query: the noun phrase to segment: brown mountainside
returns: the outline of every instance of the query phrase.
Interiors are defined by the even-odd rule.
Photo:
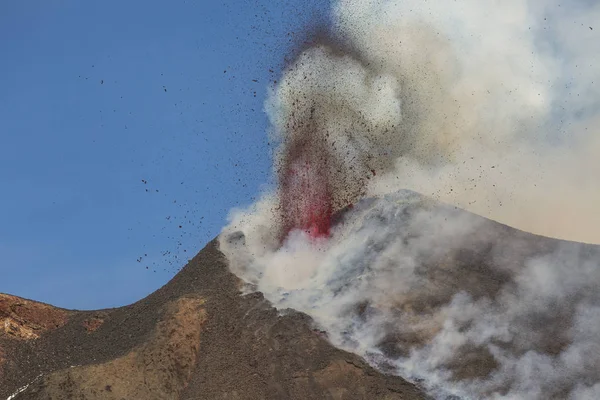
[[[171,282],[141,301],[123,308],[86,312],[64,310],[9,295],[0,295],[0,400],[119,399],[357,399],[413,400],[426,398],[417,388],[400,378],[384,375],[374,370],[358,357],[334,348],[303,314],[291,312],[281,316],[260,294],[240,295],[240,282],[228,269],[224,257],[213,240]]]

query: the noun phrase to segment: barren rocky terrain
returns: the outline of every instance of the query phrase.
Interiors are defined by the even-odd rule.
[[[328,343],[325,333],[315,329],[309,317],[296,312],[279,313],[259,294],[240,295],[240,281],[228,270],[225,258],[213,240],[171,282],[141,301],[122,308],[85,312],[65,310],[8,295],[0,295],[0,399],[22,400],[29,399],[268,399],[358,399],[413,400],[426,398],[419,389],[402,379],[377,372],[357,356],[338,350]]]

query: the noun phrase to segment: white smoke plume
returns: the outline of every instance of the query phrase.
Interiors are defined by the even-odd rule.
[[[221,236],[221,249],[229,258],[232,271],[251,285],[249,289],[261,291],[279,309],[291,308],[309,314],[336,346],[357,353],[381,369],[419,382],[438,399],[450,399],[452,395],[465,399],[596,399],[600,392],[600,291],[600,250],[597,246],[558,241],[527,234],[449,206],[440,205],[413,192],[402,191],[395,194],[359,202],[334,228],[330,238],[316,241],[301,231],[294,231],[281,247],[272,239],[273,225],[267,200],[247,214],[237,214]]]
[[[462,0],[456,1],[420,1],[345,0],[335,3],[333,12],[337,43],[317,43],[304,51],[288,69],[266,105],[277,135],[284,139],[293,133],[286,126],[315,109],[318,128],[342,162],[355,168],[355,175],[364,176],[366,168],[385,173],[385,178],[371,180],[369,194],[382,194],[408,188],[530,232],[578,241],[600,243],[600,213],[596,212],[600,197],[597,179],[600,173],[600,52],[600,26],[593,27],[600,19],[600,4],[579,0],[566,4],[519,0],[495,1]]]
[[[463,209],[530,232],[559,238],[600,243],[600,186],[596,185],[600,172],[600,25],[600,4],[582,0],[564,4],[553,1],[485,0],[428,1],[340,0],[333,4],[333,35],[327,40],[316,40],[297,56],[269,97],[266,108],[273,124],[273,135],[282,142],[276,166],[291,138],[307,133],[325,143],[334,162],[326,163],[340,197],[336,209],[365,195],[332,229],[330,238],[312,238],[301,230],[292,230],[282,244],[277,193],[269,193],[249,209],[234,211],[220,238],[220,247],[229,259],[231,270],[280,308],[292,308],[309,314],[335,345],[361,355],[381,369],[410,378],[428,389],[436,398],[493,399],[600,399],[600,248],[530,235],[459,210]]]

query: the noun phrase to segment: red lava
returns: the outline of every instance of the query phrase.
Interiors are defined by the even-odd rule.
[[[313,239],[328,237],[330,233],[333,210],[333,200],[332,187],[328,170],[328,160],[326,148],[317,141],[312,141],[306,138],[297,140],[288,147],[280,173],[280,204],[283,222],[283,240],[293,230],[303,230]]]
[[[329,237],[334,223],[340,211],[345,209],[364,194],[365,183],[370,179],[369,172],[376,176],[376,171],[367,165],[368,155],[361,157],[352,164],[340,160],[339,155],[344,153],[343,148],[336,148],[335,140],[328,141],[329,135],[319,124],[313,107],[308,114],[298,113],[288,122],[286,140],[282,144],[278,167],[279,193],[280,239],[282,243],[292,230],[303,230],[314,240]]]

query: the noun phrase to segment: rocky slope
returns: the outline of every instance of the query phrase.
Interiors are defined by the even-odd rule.
[[[213,240],[171,282],[143,300],[127,307],[89,312],[69,311],[8,295],[0,295],[0,399],[22,400],[29,399],[279,399],[358,399],[413,400],[426,398],[418,388],[400,378],[381,374],[370,367],[357,356],[338,350],[328,343],[324,333],[316,330],[307,316],[296,312],[278,313],[260,294],[240,295],[240,281],[228,270],[226,261]]]

